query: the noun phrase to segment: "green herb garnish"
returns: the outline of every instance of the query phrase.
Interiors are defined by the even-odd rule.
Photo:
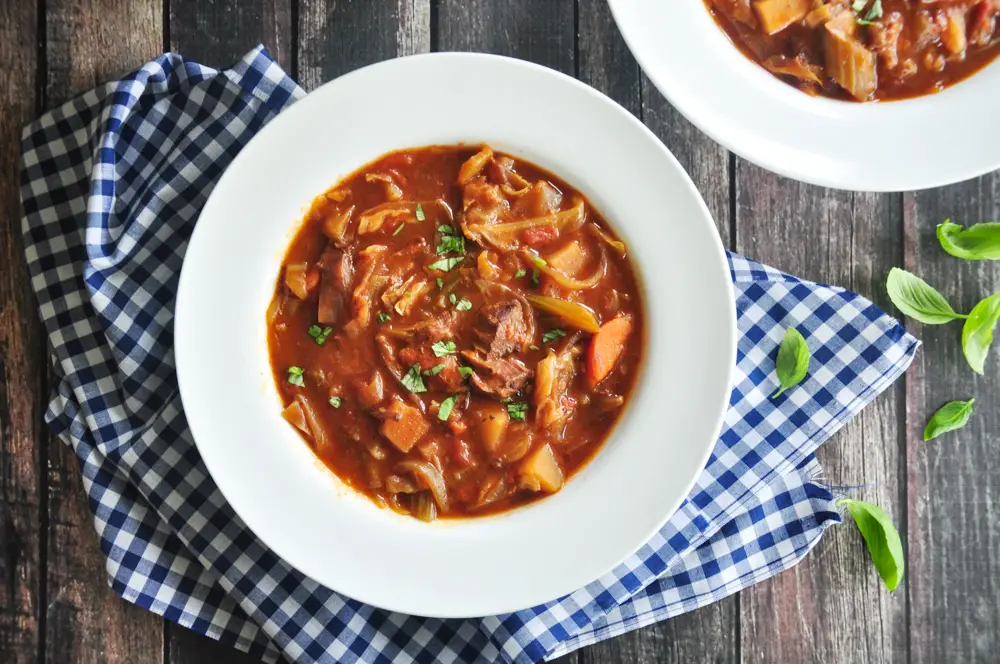
[[[393,231],[392,235],[395,236],[402,232],[403,229],[405,225],[405,222],[399,224],[395,230]]]
[[[451,304],[455,304],[457,302],[457,298],[456,293],[453,292],[449,293],[449,301]]]
[[[905,563],[900,537],[889,516],[877,506],[863,501],[844,498],[837,502],[837,506],[846,506],[862,535],[877,571],[889,591],[896,590],[904,573]]]
[[[538,287],[540,283],[540,273],[538,268],[534,267],[532,270],[531,285],[534,289]]]
[[[449,271],[458,265],[465,259],[462,255],[457,257],[444,258],[433,263],[428,266],[430,270],[436,270],[445,272]]]
[[[807,344],[801,333],[794,327],[789,327],[786,332],[779,348],[776,360],[776,370],[780,385],[777,391],[771,395],[772,399],[780,395],[788,389],[800,383],[808,371],[810,359],[810,352]]]
[[[529,347],[530,350],[539,350],[539,348],[537,345],[533,344],[529,345]]]
[[[342,399],[337,396],[333,396],[328,400],[329,404],[336,408],[340,408],[342,404]]]
[[[968,318],[955,312],[945,298],[936,290],[919,277],[899,268],[892,268],[887,278],[887,291],[892,302],[902,313],[925,324],[943,324],[959,318]]]
[[[300,387],[304,387],[303,368],[295,366],[290,366],[287,371],[287,383]]]
[[[472,309],[472,302],[463,296],[455,305],[456,311],[468,311]]]
[[[424,371],[423,374],[426,376],[431,377],[435,376],[443,370],[447,366],[443,364],[438,364]]]
[[[454,407],[458,397],[458,395],[453,395],[445,399],[441,404],[438,411],[438,419],[442,421],[447,421]]]
[[[377,315],[377,319],[380,324],[383,324],[392,319],[389,313],[383,312],[379,312]]]
[[[323,345],[334,329],[331,327],[322,328],[318,325],[311,325],[307,331],[308,335],[313,338],[318,345]]]
[[[882,0],[875,0],[868,11],[863,18],[857,18],[857,24],[866,26],[871,25],[877,19],[883,16]],[[852,4],[852,9],[857,13],[864,9],[868,1],[856,0]]]
[[[457,345],[452,341],[442,341],[433,342],[431,349],[436,357],[442,357],[453,354],[457,351]]]
[[[946,404],[936,411],[927,424],[923,434],[924,441],[929,441],[945,433],[960,429],[966,425],[973,411],[974,398],[967,401],[953,401]]]
[[[419,393],[426,392],[426,387],[423,381],[419,364],[413,364],[406,374],[402,377],[401,382],[404,387],[412,393]]]
[[[418,203],[415,211],[415,215],[418,221],[422,222],[426,220],[425,214],[422,208],[421,204]]]
[[[436,277],[436,284],[439,289],[443,289],[444,282],[442,278],[438,277],[437,279]]]
[[[937,227],[937,237],[943,249],[949,254],[958,258],[969,260],[1000,260],[1000,222],[980,223],[966,228],[947,220]]]
[[[1000,320],[1000,292],[980,301],[971,311],[964,324],[962,334],[962,342],[963,352],[969,364],[976,373],[983,374],[986,357],[993,339],[993,332],[994,328]]]
[[[462,377],[467,379],[469,377],[475,372],[471,367],[463,366],[459,366],[458,370]]]
[[[514,278],[517,279],[524,277],[527,273],[524,269],[519,269],[514,273]]]
[[[507,402],[506,407],[510,418],[516,421],[525,421],[528,409],[528,404],[525,402]]]
[[[556,328],[549,330],[543,334],[542,339],[543,343],[549,343],[561,337],[565,337],[567,333],[561,329]]]

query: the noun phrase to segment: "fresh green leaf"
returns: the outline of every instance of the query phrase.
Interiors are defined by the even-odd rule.
[[[303,368],[296,366],[290,366],[287,371],[287,383],[300,387],[304,387],[304,383]]]
[[[440,405],[437,416],[440,421],[447,421],[454,407],[458,397],[458,395],[452,395],[444,400]]]
[[[436,376],[439,373],[447,366],[443,364],[438,364],[424,371],[423,374],[430,377]]]
[[[956,313],[941,294],[919,277],[899,268],[892,268],[887,278],[887,290],[892,303],[906,315],[925,324],[944,324],[959,318],[967,318],[967,316]]]
[[[800,383],[807,374],[811,357],[807,343],[801,333],[794,327],[789,327],[780,345],[776,360],[776,369],[780,387],[771,397],[773,399],[780,395],[788,389]]]
[[[455,304],[457,302],[457,298],[456,293],[453,292],[449,293],[449,301],[451,304]]]
[[[561,329],[555,328],[545,332],[542,337],[542,343],[549,343],[561,337],[565,337],[567,333]]]
[[[423,381],[419,364],[413,364],[406,374],[402,377],[401,382],[404,387],[412,393],[419,393],[426,392],[426,387]]]
[[[532,270],[531,285],[534,289],[538,287],[540,283],[540,273],[538,268],[534,267]]]
[[[869,0],[853,0],[852,4],[852,8],[855,13],[859,13],[864,10],[867,5]]]
[[[864,18],[858,18],[856,22],[860,25],[872,25],[875,20],[882,17],[883,13],[883,9],[881,0],[875,0],[868,12],[865,14]],[[863,2],[857,0],[852,4],[852,8],[857,13],[864,9],[867,2]]]
[[[395,236],[402,232],[404,228],[405,224],[405,221],[404,223],[400,223],[394,231],[393,231],[392,235]]]
[[[439,256],[449,252],[464,253],[465,251],[464,237],[460,235],[442,235],[441,241],[436,248],[436,252]]]
[[[465,366],[461,366],[457,369],[463,378],[467,378],[471,376],[475,371],[470,367]]]
[[[525,402],[508,402],[506,405],[508,413],[511,419],[517,421],[525,421],[528,409],[528,404]]]
[[[312,337],[318,345],[323,345],[334,329],[330,327],[321,328],[319,325],[311,325],[306,332]]]
[[[342,400],[339,396],[330,397],[329,402],[334,408],[340,408],[342,404]]]
[[[431,349],[436,357],[442,357],[453,354],[457,351],[457,347],[455,343],[449,340],[447,341],[442,340],[433,343]]]
[[[442,224],[437,227],[438,232],[447,235],[453,235],[457,234],[455,228],[450,225],[446,225]]]
[[[439,290],[443,288],[444,283],[443,278],[440,277],[436,278],[436,284],[439,289]]]
[[[953,401],[946,404],[935,412],[926,426],[923,435],[924,441],[929,441],[945,433],[959,429],[966,425],[973,411],[974,398],[967,401]]]
[[[966,228],[947,220],[937,227],[937,237],[943,249],[952,256],[968,260],[1000,260],[1000,222],[980,223]]]
[[[1000,292],[982,300],[974,307],[964,324],[962,334],[962,343],[963,351],[968,362],[976,373],[983,374],[986,357],[993,339],[993,331],[1000,317]]]
[[[877,571],[890,592],[897,588],[904,573],[905,563],[901,541],[898,533],[889,516],[877,506],[863,501],[844,498],[838,501],[838,505],[846,506],[862,535]]]
[[[530,346],[529,344],[529,349],[534,350],[539,350],[539,348],[537,345],[533,344],[531,344]]]
[[[468,311],[472,309],[472,302],[463,296],[455,305],[457,311]]]
[[[416,207],[415,214],[417,220],[421,222],[425,221],[426,217],[421,205],[418,203]]]
[[[383,324],[389,321],[391,318],[390,314],[383,312],[379,312],[377,315],[377,319],[380,324]]]
[[[436,270],[445,272],[449,271],[458,265],[464,260],[463,256],[458,257],[444,258],[433,263],[428,266],[430,270]]]
[[[519,269],[514,273],[514,278],[517,279],[524,277],[527,273],[524,269]]]

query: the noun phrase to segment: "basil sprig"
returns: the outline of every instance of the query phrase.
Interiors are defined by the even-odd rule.
[[[976,373],[983,375],[986,356],[993,339],[993,330],[1000,318],[1000,292],[980,301],[973,309],[964,324],[962,334],[962,343],[964,355],[972,368]]]
[[[845,498],[838,501],[838,506],[845,506],[852,516],[864,539],[872,560],[879,575],[890,592],[897,588],[904,573],[905,563],[901,540],[898,533],[889,516],[876,505],[858,500]]]
[[[772,399],[777,397],[790,388],[801,382],[808,371],[811,355],[807,344],[801,333],[794,327],[789,327],[786,332],[779,348],[776,360],[776,367],[777,375],[780,385],[777,391],[771,395]]]
[[[947,220],[941,224],[937,226],[937,237],[943,249],[949,254],[958,258],[969,260],[1000,260],[1000,223],[980,223],[966,228]]]
[[[898,268],[892,268],[888,276],[887,285],[888,294],[894,305],[907,316],[926,324],[934,325],[947,323],[966,316],[955,312],[945,298],[935,289],[914,274]]]
[[[946,404],[936,411],[927,424],[923,434],[924,441],[929,441],[948,432],[960,429],[966,425],[973,411],[974,398],[967,401],[953,401]]]

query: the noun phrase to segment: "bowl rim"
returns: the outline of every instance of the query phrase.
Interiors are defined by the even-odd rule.
[[[440,52],[413,55],[372,64],[345,74],[322,85],[279,114],[248,142],[222,175],[201,213],[212,209],[212,200],[235,171],[235,163],[253,153],[254,144],[262,145],[262,137],[278,132],[282,126],[292,124],[320,97],[317,93],[378,70],[425,61],[450,60],[499,61],[509,66],[541,73],[584,92],[598,103],[614,109],[640,132],[674,168],[701,214],[692,224],[707,224],[711,230],[715,260],[714,271],[724,272],[728,283],[729,269],[725,250],[716,230],[708,207],[686,172],[674,156],[652,132],[634,116],[604,94],[568,75],[534,63],[499,55],[459,52]],[[489,606],[489,611],[416,610],[412,604],[387,601],[384,594],[373,596],[352,588],[350,592],[337,588],[313,572],[313,578],[354,599],[379,608],[415,615],[440,618],[463,618],[508,613],[546,602],[579,588],[594,579],[578,582],[546,598],[536,597],[526,604],[479,604]],[[182,332],[188,329],[189,293],[193,292],[190,262],[185,261],[179,279],[174,319],[175,337],[175,362],[181,399],[192,392],[188,370],[189,343],[195,338]],[[720,350],[727,372],[723,380],[728,387],[710,412],[714,434],[704,445],[697,468],[703,469],[713,450],[729,406],[729,393],[735,376],[737,339],[735,305],[723,312],[728,323],[725,332],[726,347]],[[195,409],[185,408],[191,433],[210,474],[231,507],[252,531],[260,533],[258,515],[230,499],[232,487],[221,469],[222,460],[218,453],[205,453],[206,447],[198,443],[199,418],[192,415]],[[691,474],[670,510],[665,512],[645,536],[643,543],[651,539],[682,504],[700,475],[700,470]],[[290,565],[305,574],[309,574],[298,552],[283,542],[266,540],[258,534],[258,538]],[[190,238],[186,256],[190,255],[206,232],[207,224],[200,220]],[[608,572],[634,553],[634,548],[623,549],[620,559],[602,571],[595,579]],[[527,509],[531,505],[494,516],[469,520],[481,523]],[[606,439],[601,448],[575,477],[591,466],[610,441]],[[633,265],[640,284],[646,283],[641,268]],[[648,373],[647,358],[643,359],[642,373]],[[558,499],[558,495],[539,502],[544,503]],[[616,436],[620,424],[608,437]],[[649,293],[645,289],[644,298],[648,304]],[[582,191],[590,199],[593,192]],[[648,332],[645,341],[651,342]],[[555,171],[561,178],[566,175]]]
[[[866,169],[866,159],[859,157],[856,161],[833,164],[834,159],[820,151],[808,153],[801,150],[803,132],[784,142],[775,140],[773,134],[746,129],[733,114],[722,121],[705,112],[706,106],[692,86],[681,82],[666,63],[660,62],[646,45],[637,16],[646,0],[608,0],[609,8],[625,43],[642,70],[658,90],[687,120],[714,141],[743,159],[779,175],[811,185],[857,192],[885,193],[922,190],[944,186],[982,176],[1000,168],[1000,140],[973,159],[961,157],[961,151],[951,151],[943,160],[915,151],[894,161],[897,168]],[[968,98],[975,98],[974,89],[991,91],[984,81],[987,71],[993,84],[1000,80],[1000,56],[978,71],[938,92],[899,100],[868,102],[855,102],[808,95],[782,81],[743,54],[715,22],[702,0],[691,0],[698,8],[710,21],[716,35],[707,37],[717,46],[724,40],[728,64],[746,84],[739,92],[754,89],[775,108],[798,108],[825,119],[840,118],[857,126],[874,120],[886,127],[897,121],[917,126],[917,121],[946,114],[936,113],[934,107],[948,104],[948,108],[969,108]],[[804,170],[810,159],[819,164],[830,162],[832,170]],[[994,100],[1000,103],[1000,93],[992,93]],[[949,137],[939,148],[955,141]],[[921,162],[934,165],[925,168]],[[791,125],[783,123],[783,131]]]

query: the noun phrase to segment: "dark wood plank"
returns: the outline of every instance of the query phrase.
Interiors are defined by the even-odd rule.
[[[961,325],[930,326],[913,323],[912,329],[925,343],[907,383],[908,421],[908,486],[909,533],[908,542],[911,662],[928,663],[959,659],[969,662],[997,661],[1000,643],[1000,521],[997,517],[1000,492],[1000,343],[995,342],[982,377],[972,373],[961,351]],[[907,237],[906,267],[937,287],[958,311],[967,312],[983,297],[1000,291],[1000,261],[971,262],[945,255],[935,237],[935,226],[947,217],[960,224],[1000,220],[1000,172],[952,187],[905,195],[904,214]],[[930,414],[947,401],[976,397],[975,412],[967,428],[925,444],[921,432]]]
[[[430,14],[431,0],[300,0],[299,21],[299,82],[308,91],[327,81],[366,65],[400,56],[430,51],[431,45]]]
[[[171,50],[181,53],[185,58],[214,67],[227,67],[259,43],[263,44],[277,61],[289,72],[293,62],[292,0],[169,0],[168,42]]]
[[[20,232],[20,210],[17,179],[20,129],[36,114],[37,20],[34,3],[3,0],[0,4],[0,88],[0,184],[0,286],[0,530],[0,661],[15,664],[34,662],[39,652],[42,623],[40,612],[41,564],[42,476],[38,442],[45,439],[42,422],[45,399],[45,388],[42,337],[36,302],[29,285]]]
[[[741,594],[743,657],[745,661],[774,662],[877,661],[898,660],[906,657],[906,587],[891,595],[884,590],[868,560],[858,529],[849,524],[829,531],[811,555],[800,565]],[[827,190],[786,180],[738,159],[737,166],[737,249],[742,253],[802,277],[851,288],[888,308],[883,281],[890,267],[902,261],[900,204],[898,195],[873,195]],[[901,383],[879,398],[822,447],[819,454],[828,482],[835,485],[867,485],[866,489],[851,494],[880,504],[904,528],[903,392]]]
[[[83,489],[77,461],[70,449],[54,439],[49,443],[48,492],[48,567],[47,572],[45,661],[62,663],[159,662],[164,656],[162,619],[119,598],[110,590],[91,515]],[[163,50],[163,6],[159,0],[109,0],[98,6],[84,0],[46,0],[47,63],[46,100],[51,107],[97,84],[133,69]]]
[[[603,0],[580,0],[578,7],[578,76],[583,81],[608,95],[646,123],[667,145],[691,175],[717,221],[724,243],[728,246],[730,237],[729,190],[729,160],[727,152],[698,131],[668,104],[648,80],[644,78],[614,24],[607,3]],[[733,597],[685,615],[596,644],[580,651],[578,660],[591,664],[614,662],[636,663],[657,662],[665,663],[738,662],[737,630],[739,618],[737,599]]]

